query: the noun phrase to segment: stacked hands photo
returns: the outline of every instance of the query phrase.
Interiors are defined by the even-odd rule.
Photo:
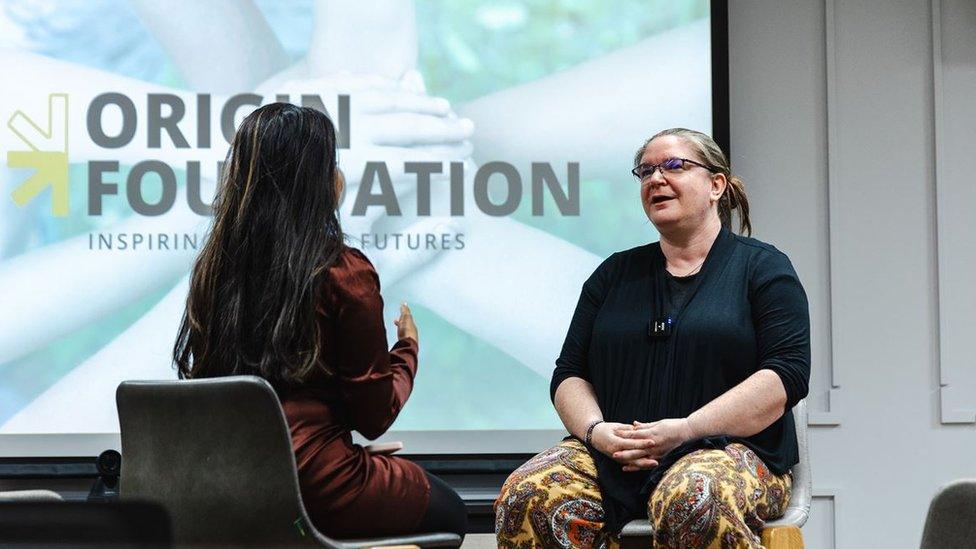
[[[428,2],[384,1],[381,10],[343,1],[167,3],[105,0],[91,3],[52,1],[40,11],[24,0],[3,3],[3,63],[20,71],[2,92],[11,111],[2,144],[11,155],[1,178],[15,200],[3,202],[0,229],[0,283],[9,293],[0,328],[0,436],[118,433],[114,388],[127,379],[204,379],[247,374],[264,378],[279,397],[288,427],[304,504],[314,526],[329,536],[354,537],[430,532],[467,533],[465,504],[450,486],[412,461],[362,447],[351,433],[373,440],[391,431],[544,431],[548,446],[509,475],[493,505],[499,547],[611,547],[627,522],[646,517],[660,546],[759,545],[763,525],[782,516],[790,503],[799,451],[793,409],[807,394],[811,367],[807,296],[788,257],[752,236],[746,187],[713,137],[708,3],[626,2],[613,14],[597,1],[548,10],[531,1],[500,6],[471,0],[454,9]],[[50,198],[29,178],[31,151],[49,152]],[[471,45],[488,36],[509,36],[476,53]]]
[[[628,151],[654,127],[711,128],[708,3],[702,1],[647,10],[641,1],[609,12],[597,2],[552,11],[530,3],[500,7],[484,1],[448,7],[430,2],[389,2],[382,11],[330,1],[248,2],[167,8],[145,1],[49,2],[38,8],[28,1],[9,0],[2,5],[3,61],[20,75],[3,90],[10,127],[0,134],[5,151],[20,151],[60,142],[68,161],[63,203],[68,215],[52,211],[47,192],[0,204],[0,283],[9,289],[0,340],[0,433],[114,433],[119,429],[111,395],[123,379],[173,379],[169,342],[158,335],[175,330],[188,288],[190,267],[212,225],[209,206],[233,134],[243,117],[260,105],[284,99],[324,110],[336,120],[338,167],[346,182],[338,207],[344,235],[376,265],[388,304],[409,301],[436,345],[422,351],[425,365],[410,407],[398,418],[395,430],[453,430],[558,429],[561,424],[543,395],[580,285],[609,252],[653,240],[654,230],[633,197]],[[651,74],[631,69],[648,55],[660,56],[657,70],[687,83],[681,91],[657,87]],[[33,170],[8,163],[0,172],[4,190],[23,189]],[[43,141],[31,125],[55,128]],[[63,265],[78,266],[68,279],[57,274]],[[564,41],[570,29],[588,45]],[[584,128],[602,128],[598,139]]]

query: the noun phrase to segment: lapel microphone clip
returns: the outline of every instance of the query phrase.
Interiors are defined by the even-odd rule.
[[[664,318],[650,321],[648,329],[648,334],[652,339],[661,340],[668,338],[671,334],[673,325],[673,318],[669,316]]]

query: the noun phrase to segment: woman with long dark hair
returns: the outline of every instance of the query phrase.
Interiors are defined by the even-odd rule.
[[[464,534],[467,519],[462,501],[448,485],[408,460],[372,454],[352,442],[351,429],[372,440],[385,433],[410,395],[417,368],[418,333],[408,307],[401,304],[397,344],[387,350],[378,275],[362,252],[345,245],[336,211],[344,182],[336,164],[336,135],[331,121],[320,111],[277,102],[257,109],[244,120],[233,139],[215,201],[213,229],[194,266],[186,308],[173,355],[181,377],[189,379],[235,375],[257,375],[269,381],[279,395],[289,424],[304,502],[315,525],[328,535],[350,537],[442,531]]]

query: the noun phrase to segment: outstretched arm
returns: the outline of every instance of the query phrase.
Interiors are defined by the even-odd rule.
[[[142,21],[164,48],[190,88],[215,93],[235,94],[251,90],[260,82],[287,66],[289,62],[287,54],[262,14],[252,1],[226,0],[160,2],[149,0],[130,0]]]
[[[708,40],[700,39],[708,33],[707,21],[672,30],[542,79],[500,91],[460,106],[459,115],[471,118],[477,127],[473,140],[476,161],[480,163],[504,159],[526,172],[531,162],[547,161],[559,164],[578,161],[583,179],[626,177],[635,150],[657,130],[675,126],[706,129],[711,127],[710,111],[704,107],[711,104],[711,78],[708,66],[701,61],[710,55]]]

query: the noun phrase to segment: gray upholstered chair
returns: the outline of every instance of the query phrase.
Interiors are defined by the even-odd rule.
[[[793,409],[799,453],[799,462],[793,469],[793,488],[790,502],[782,517],[776,520],[767,522],[764,534],[764,545],[771,546],[781,545],[796,546],[799,533],[791,527],[801,528],[808,519],[812,498],[812,479],[810,470],[807,428],[808,414],[805,400],[801,400]],[[652,527],[647,519],[632,521],[625,526],[620,534],[622,547],[648,546],[652,533]],[[785,534],[773,536],[771,544],[768,539],[774,531],[781,531]]]
[[[941,488],[931,502],[925,523],[921,544],[921,549],[945,549],[972,548],[976,542],[976,479],[955,481]]]
[[[301,499],[294,456],[284,414],[275,392],[265,380],[251,375],[188,381],[125,381],[119,387],[116,394],[121,429],[122,465],[120,484],[122,500],[144,500],[161,503],[170,513],[174,544],[264,545],[269,546],[316,544],[339,549],[386,546],[459,547],[461,539],[453,534],[435,534],[364,540],[333,540],[321,534],[311,523]]]

